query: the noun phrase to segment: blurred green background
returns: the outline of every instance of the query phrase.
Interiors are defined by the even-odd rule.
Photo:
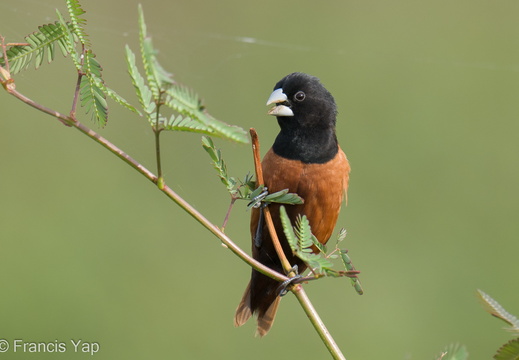
[[[235,0],[170,2],[142,0],[147,22],[162,64],[203,97],[209,111],[219,119],[259,131],[264,154],[279,131],[275,119],[266,115],[265,102],[276,82],[291,71],[302,71],[318,76],[335,97],[339,107],[338,138],[352,165],[348,206],[342,212],[338,225],[348,228],[347,247],[360,274],[366,294],[358,297],[347,281],[327,279],[306,286],[311,299],[348,359],[433,359],[448,343],[465,343],[473,359],[489,359],[500,345],[511,338],[500,322],[485,313],[476,296],[476,288],[484,290],[517,315],[519,298],[517,269],[519,221],[519,3],[515,1],[278,1],[246,2]],[[0,339],[67,343],[67,354],[31,354],[7,351],[0,358],[79,358],[91,355],[74,354],[70,339],[100,343],[95,359],[326,359],[329,355],[292,295],[284,298],[272,333],[262,339],[254,338],[254,322],[237,329],[232,326],[233,315],[249,277],[250,269],[220,245],[218,241],[132,169],[86,137],[2,92],[0,96],[0,271],[3,279],[0,300]],[[215,223],[221,224],[229,201],[200,144],[200,135],[169,133],[163,135],[163,158],[167,183]],[[137,1],[116,2],[94,0],[84,1],[89,33],[108,85],[136,104],[124,59],[124,43],[137,50]],[[18,90],[36,101],[65,113],[70,109],[76,77],[70,60],[59,57],[54,63],[15,76]],[[145,120],[111,103],[109,124],[99,132],[155,172],[152,133]],[[0,33],[10,41],[19,41],[39,25],[56,20],[55,7],[66,13],[62,0],[0,2]],[[218,141],[232,174],[241,177],[253,169],[249,146]],[[233,212],[227,232],[238,244],[249,251],[248,214],[241,203]]]

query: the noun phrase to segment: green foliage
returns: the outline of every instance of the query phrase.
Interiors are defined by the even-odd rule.
[[[108,113],[108,106],[106,100],[106,95],[102,88],[97,84],[103,84],[101,73],[102,69],[91,50],[87,50],[84,54],[83,65],[85,72],[81,79],[80,90],[80,95],[81,105],[84,107],[87,114],[92,110],[91,114],[92,120],[98,120],[102,125],[106,124]]]
[[[126,47],[126,58],[128,66],[128,70],[140,104],[149,120],[151,119],[152,115],[155,111],[156,105],[153,99],[152,93],[149,88],[146,84],[144,79],[137,68],[135,54],[131,50],[127,44]]]
[[[311,269],[317,273],[332,273],[334,272],[332,268],[333,264],[327,257],[323,256],[323,253],[319,251],[316,253],[313,252],[313,245],[318,242],[314,235],[312,234],[310,225],[308,219],[304,216],[298,215],[294,229],[297,239],[297,243],[291,245],[295,245],[296,255],[306,262]],[[286,210],[282,207],[284,216],[287,216]],[[290,247],[294,250],[293,246]]]
[[[8,48],[6,52],[11,74],[16,74],[28,68],[34,58],[34,65],[37,70],[42,64],[46,58],[49,63],[54,60],[56,52],[55,49],[56,42],[59,46],[61,53],[65,56],[69,53],[67,49],[65,35],[59,21],[54,23],[39,26],[37,31],[36,31],[24,37],[28,45],[15,45]],[[5,59],[0,58],[0,66],[5,67]]]
[[[261,203],[269,204],[270,203],[277,203],[288,204],[292,205],[303,204],[304,200],[295,193],[289,193],[287,188],[283,190],[270,194],[268,194],[267,188],[263,186],[259,186],[255,191],[249,198],[250,201],[247,208],[257,207]]]
[[[232,196],[236,196],[237,192],[235,186],[237,182],[234,178],[229,176],[227,171],[227,167],[222,157],[220,149],[216,149],[213,142],[211,138],[204,136],[202,139],[202,145],[204,149],[210,156],[213,162],[213,165],[219,176],[222,182],[226,187]]]
[[[494,359],[499,360],[518,360],[519,358],[519,338],[518,338],[511,340],[502,346],[494,356]]]
[[[37,31],[24,37],[28,45],[17,45],[9,47],[6,51],[6,59],[0,58],[0,66],[5,67],[7,60],[11,74],[15,74],[27,69],[33,60],[36,70],[42,65],[46,58],[49,63],[55,59],[55,45],[59,46],[61,53],[65,56],[69,55],[80,77],[79,90],[79,100],[86,113],[90,113],[93,120],[101,126],[105,126],[108,118],[108,106],[106,100],[107,95],[119,104],[134,112],[139,113],[135,108],[113,90],[106,86],[102,76],[102,68],[93,52],[85,29],[86,21],[82,16],[85,12],[82,8],[78,0],[66,0],[70,20],[66,21],[61,13],[57,10],[58,19],[55,23],[39,26]],[[81,51],[77,49],[77,44],[81,44]]]
[[[86,20],[80,16],[86,13],[81,7],[78,0],[67,0],[67,7],[71,20],[71,24],[73,33],[78,37],[80,43],[86,46],[91,46],[89,41],[86,33],[84,27],[86,24]]]
[[[126,45],[126,58],[128,66],[128,70],[140,104],[143,109],[148,121],[155,131],[183,131],[199,133],[220,137],[243,143],[249,142],[245,132],[242,128],[229,125],[212,117],[206,110],[198,95],[192,90],[174,81],[173,76],[162,67],[157,58],[157,52],[154,48],[151,38],[147,34],[147,29],[142,8],[139,5],[139,40],[141,59],[145,76],[141,75],[136,63],[136,56],[130,48]],[[176,113],[166,116],[160,111],[163,106]]]
[[[227,189],[233,199],[249,200],[248,208],[259,206],[260,203],[267,203],[302,204],[304,200],[296,194],[292,193],[288,193],[288,189],[283,190],[272,194],[268,194],[263,186],[256,187],[256,183],[252,180],[252,176],[249,174],[246,175],[243,181],[235,178],[228,175],[226,163],[223,159],[220,149],[216,149],[212,140],[210,137],[204,136],[202,139],[202,145],[204,149],[209,155],[217,172],[220,179]],[[203,133],[203,130],[198,131]]]
[[[306,263],[313,273],[315,277],[329,276],[334,277],[341,277],[346,276],[350,278],[355,289],[360,296],[364,293],[357,277],[357,272],[353,266],[347,254],[347,250],[340,250],[338,247],[339,242],[343,240],[345,236],[345,231],[341,230],[336,244],[336,248],[328,255],[325,253],[326,247],[318,242],[316,238],[312,233],[308,219],[304,216],[298,216],[294,227],[291,223],[285,208],[281,205],[280,210],[281,221],[285,236],[294,254]],[[336,253],[340,253],[341,259],[346,270],[337,270],[333,269],[333,264],[330,260],[339,257]]]
[[[321,255],[321,252],[313,253],[313,243],[311,230],[308,219],[304,216],[298,215],[295,226],[293,228],[284,206],[280,206],[280,210],[281,222],[282,223],[285,236],[294,254],[302,260],[311,268],[314,273],[321,274],[325,273],[325,269],[331,269],[333,265],[330,261]]]

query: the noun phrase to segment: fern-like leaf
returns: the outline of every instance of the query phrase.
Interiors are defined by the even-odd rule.
[[[6,52],[7,58],[9,62],[11,74],[16,74],[23,70],[27,69],[33,59],[35,59],[35,69],[39,68],[43,63],[46,58],[49,63],[55,59],[55,45],[57,42],[64,57],[69,53],[65,44],[65,35],[59,21],[55,23],[39,26],[37,31],[25,36],[25,40],[29,45],[25,46],[17,45],[8,48]],[[1,57],[0,65],[5,67],[5,60]]]
[[[269,194],[262,200],[266,203],[277,203],[288,204],[292,205],[303,204],[304,200],[295,193],[289,193],[287,188],[283,190],[270,194]]]
[[[184,131],[191,132],[200,133],[208,135],[214,135],[214,131],[199,122],[188,117],[184,117],[181,115],[172,115],[167,122],[164,123],[164,129],[174,131]]]
[[[63,17],[59,10],[55,10],[58,16],[59,21],[59,25],[63,34],[63,45],[66,50],[71,56],[71,58],[78,72],[82,71],[82,66],[79,53],[78,53],[75,45],[76,41],[76,37]]]
[[[231,194],[235,194],[235,188],[234,188],[237,183],[236,179],[228,175],[227,167],[225,162],[222,156],[220,149],[216,149],[212,140],[210,137],[204,136],[202,139],[202,145],[204,149],[210,156],[213,162],[213,166],[217,172],[219,177],[221,181],[226,187]]]
[[[164,105],[181,114],[199,122],[206,127],[212,130],[211,135],[230,139],[237,142],[246,143],[248,142],[248,138],[246,132],[240,127],[230,125],[214,118],[205,111],[205,108],[202,103],[197,94],[185,86],[178,84],[172,84],[166,91],[166,97],[164,101]]]
[[[153,100],[153,95],[139,71],[136,64],[136,57],[132,50],[126,44],[126,58],[128,66],[128,70],[140,104],[144,110],[148,120],[151,124],[151,116],[154,112],[156,107],[155,103]]]
[[[195,118],[196,118],[203,122],[207,120],[205,118],[204,107],[201,101],[196,93],[190,89],[180,84],[176,84],[167,89],[166,93],[168,96],[165,101],[165,104],[172,109],[181,114]]]
[[[204,124],[214,130],[214,136],[225,138],[241,143],[248,143],[249,139],[245,130],[240,127],[234,125],[230,125],[222,121],[216,119],[204,111],[205,118],[204,119]]]
[[[244,143],[249,142],[246,132],[241,128],[229,125],[214,118],[206,112],[198,95],[188,88],[175,83],[171,73],[167,72],[158,62],[151,38],[148,36],[142,6],[139,6],[139,42],[144,72],[144,76],[139,72],[136,64],[135,55],[127,46],[126,50],[129,72],[140,102],[147,116],[150,125],[154,127],[163,127],[154,130],[166,130],[187,131],[207,134],[213,136],[225,138]],[[167,120],[159,110],[164,106],[177,113]],[[179,118],[177,114],[183,115]]]
[[[106,125],[108,114],[108,108],[106,100],[106,95],[103,90],[98,84],[103,82],[101,73],[102,69],[91,50],[87,50],[84,54],[84,65],[85,73],[81,80],[80,89],[80,95],[81,105],[84,107],[87,114],[91,111],[91,116],[102,128]]]
[[[348,254],[348,250],[340,250],[339,248],[340,257],[342,261],[343,265],[347,272],[348,271],[354,271],[356,270]],[[359,279],[355,277],[351,277],[353,278],[350,278],[352,285],[358,294],[361,295],[364,293],[362,286]]]
[[[86,13],[82,8],[78,0],[67,0],[67,7],[68,11],[71,21],[72,31],[76,34],[78,38],[80,43],[88,47],[90,46],[90,43],[86,33],[84,30],[84,26],[86,25],[86,20],[80,16]]]
[[[518,360],[519,358],[519,338],[518,338],[511,340],[502,346],[498,351],[494,357],[495,360]]]
[[[147,30],[142,7],[139,3],[138,11],[139,9],[139,41],[143,64],[147,80],[154,97],[156,101],[160,101],[162,91],[172,85],[174,82],[171,74],[164,70],[156,58],[156,51],[153,46],[152,41],[147,35]]]
[[[285,236],[293,252],[296,252],[298,247],[298,240],[291,223],[285,208],[286,207],[282,206],[280,208],[280,214],[281,222]]]
[[[313,252],[312,245],[313,247],[312,234],[310,226],[309,221],[306,216],[297,215],[299,216],[296,219],[296,234],[298,238],[299,242],[298,247],[300,251],[309,253]]]
[[[118,94],[113,90],[105,85],[102,79],[96,78],[93,79],[96,81],[96,84],[103,92],[120,105],[133,112],[139,115],[139,116],[143,116],[142,115],[137,109],[121,96]]]
[[[298,218],[295,228],[293,227],[284,206],[280,206],[280,210],[281,222],[285,236],[294,254],[302,260],[311,268],[321,274],[326,269],[331,269],[333,264],[328,260],[319,254],[314,254],[312,249],[311,230],[309,223],[305,216]]]

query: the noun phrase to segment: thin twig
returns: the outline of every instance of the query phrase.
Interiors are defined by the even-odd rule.
[[[164,180],[162,170],[161,159],[160,136],[162,130],[159,125],[160,115],[160,110],[161,102],[157,100],[156,105],[156,109],[155,111],[156,115],[155,124],[152,128],[155,136],[155,150],[156,156],[157,172],[159,181],[157,185],[160,189],[164,184]],[[163,94],[159,93],[159,100]]]
[[[79,98],[80,88],[81,82],[84,75],[82,71],[78,69],[78,76],[75,89],[73,101],[70,113],[70,117],[74,118],[76,117],[76,113],[77,103]],[[84,43],[82,46],[82,52],[80,58],[80,63],[81,67],[83,66],[85,49]]]
[[[67,126],[71,126],[74,124],[75,120],[69,116],[67,116],[56,111],[39,104],[28,98],[19,92],[15,88],[15,82],[11,82],[6,84],[5,88],[7,91],[9,93],[23,102],[39,110],[52,116],[57,118],[60,122]]]
[[[286,257],[277,235],[270,211],[267,205],[266,207],[263,207],[264,216],[274,247],[283,267],[285,273],[291,277],[297,275],[292,271],[292,266]],[[265,185],[262,170],[260,158],[260,148],[258,136],[254,128],[251,128],[249,131],[251,136],[251,140],[254,160],[257,182],[258,186]]]
[[[7,51],[6,47],[10,45],[11,44],[5,44],[5,37],[4,37],[0,35],[0,42],[1,44],[3,57],[5,65],[5,70],[6,70],[8,74],[10,71],[9,67],[9,63],[7,55]],[[8,80],[7,78],[6,80]]]
[[[226,226],[230,216],[230,214],[235,203],[238,198],[237,198],[233,196],[231,197],[231,201],[225,216],[223,223],[221,227],[221,231],[224,232]]]
[[[28,43],[15,42],[13,43],[7,43],[6,46],[30,46],[30,44]]]

